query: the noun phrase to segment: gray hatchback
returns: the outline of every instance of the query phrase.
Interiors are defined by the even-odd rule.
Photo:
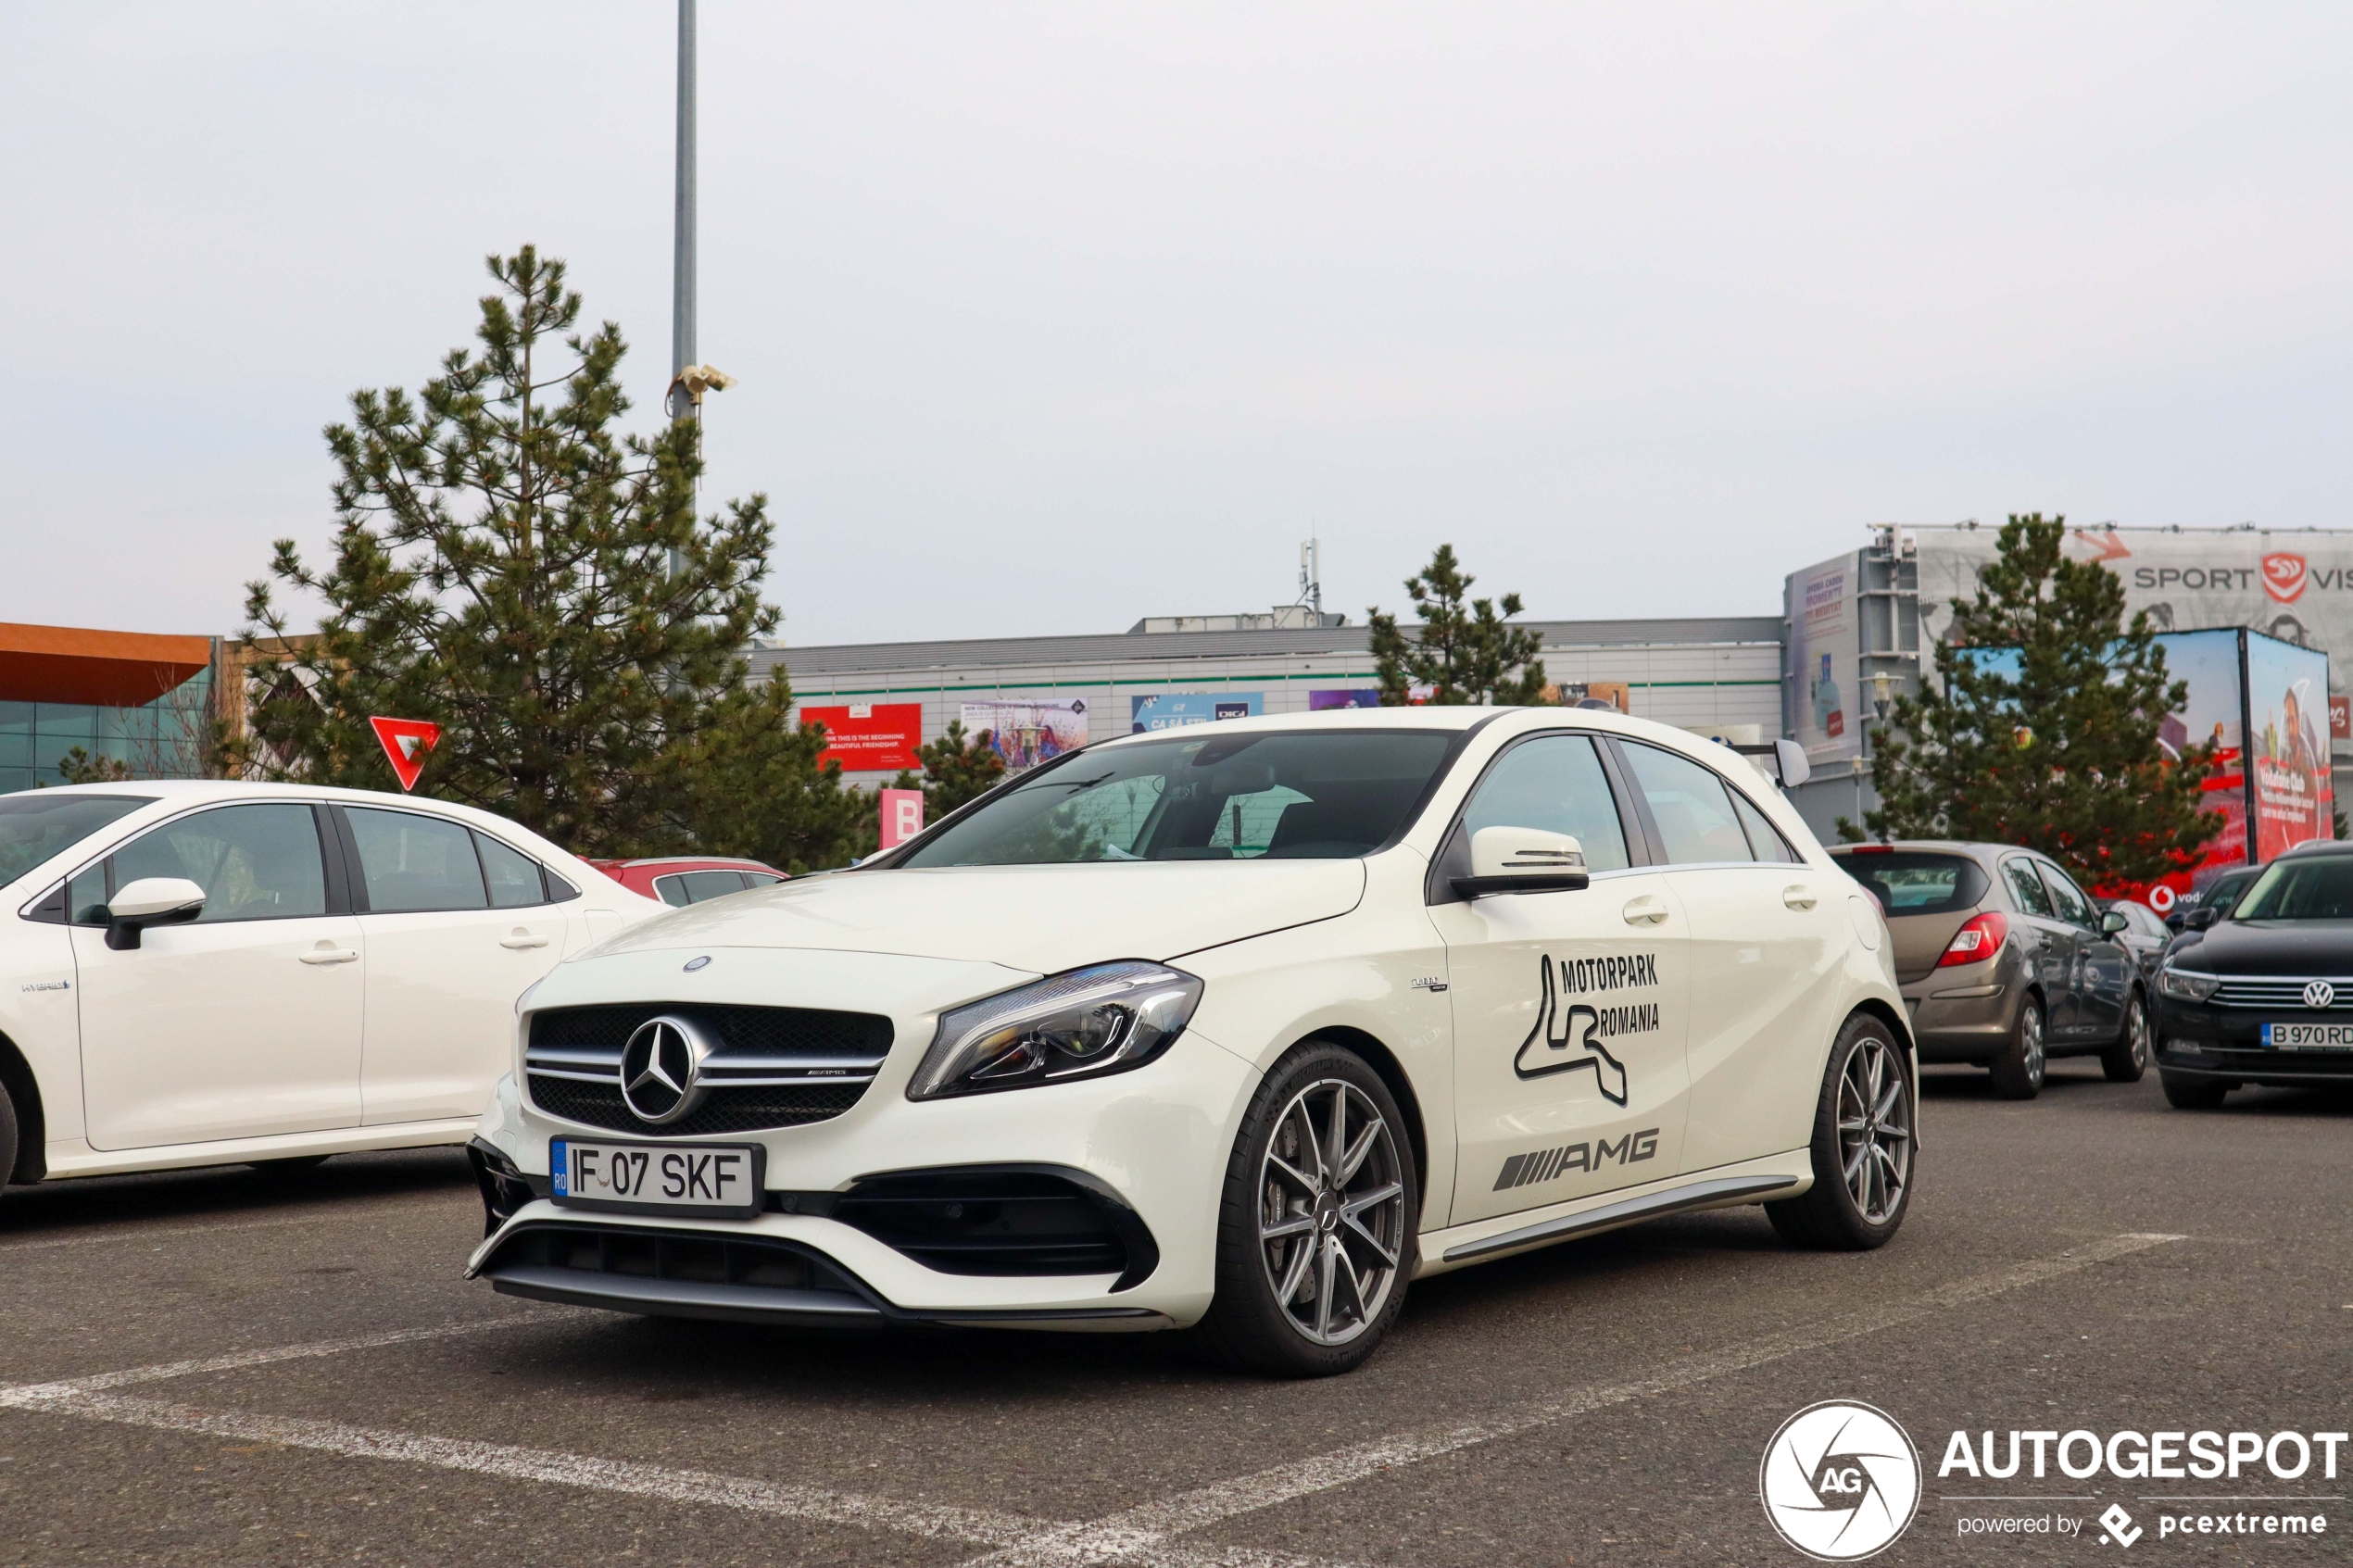
[[[2119,938],[2128,922],[2122,914],[2101,910],[2061,868],[2038,853],[2010,846],[1940,841],[1834,846],[1831,851],[1851,876],[1879,899],[1892,935],[1896,972],[1923,1062],[1982,1062],[2004,1098],[2031,1098],[2039,1092],[2050,1056],[2098,1055],[2110,1080],[2136,1082],[2151,1060],[2151,1006],[2133,954]]]

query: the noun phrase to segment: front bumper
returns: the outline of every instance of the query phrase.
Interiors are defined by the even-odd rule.
[[[2338,1085],[2353,1083],[2353,1050],[2291,1050],[2265,1047],[2259,1033],[2264,1022],[2296,1021],[2284,1011],[2194,1006],[2171,997],[2160,1003],[2157,1060],[2161,1071],[2170,1076],[2274,1086]]]

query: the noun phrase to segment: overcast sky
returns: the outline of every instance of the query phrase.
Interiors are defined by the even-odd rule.
[[[1865,525],[2045,510],[2130,524],[2343,526],[2353,473],[2353,6],[2278,5],[1168,6],[702,3],[702,356],[741,379],[710,406],[710,500],[765,490],[780,527],[770,592],[794,644],[1124,629],[1140,616],[1258,608],[1292,596],[1298,541],[1322,535],[1327,605],[1357,617],[1449,539],[1482,581],[1545,618],[1777,612],[1785,572],[1862,541]],[[318,433],[359,385],[418,384],[472,329],[485,252],[535,241],[632,342],[633,423],[654,420],[668,367],[674,9],[668,4],[132,5],[8,0],[0,21],[0,620],[232,633],[274,536],[326,540],[330,469]]]

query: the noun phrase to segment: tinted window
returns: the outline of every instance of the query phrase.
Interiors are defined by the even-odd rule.
[[[685,873],[677,879],[684,884],[687,903],[698,903],[743,890],[744,885],[742,873],[729,870],[710,870]]]
[[[1730,793],[1736,813],[1746,834],[1755,859],[1761,861],[1797,862],[1801,858],[1765,817],[1763,812],[1734,788]]]
[[[1367,854],[1403,828],[1454,741],[1446,732],[1249,732],[1211,736],[1195,732],[1102,747],[1026,775],[1010,789],[955,821],[897,864],[911,867],[1187,859],[1346,858]]]
[[[1465,811],[1463,830],[1466,836],[1491,826],[1528,827],[1567,834],[1580,841],[1590,872],[1625,869],[1629,863],[1626,839],[1615,799],[1592,740],[1582,736],[1555,735],[1535,737],[1510,749],[1490,769]]]
[[[473,835],[460,824],[415,813],[359,809],[346,809],[362,864],[370,910],[380,913],[483,909],[489,907],[482,869],[473,847]]]
[[[2082,927],[2095,928],[2098,922],[2090,900],[2058,868],[2046,862],[2037,861],[2036,867],[2051,895],[2060,918]]]
[[[1833,852],[1840,865],[1848,874],[1875,895],[1888,916],[1953,913],[1969,909],[1982,901],[1989,882],[1980,865],[1967,857],[1925,852],[1855,850]]]
[[[743,873],[745,884],[749,889],[774,884],[786,879],[774,873],[747,872]]]
[[[196,922],[206,923],[321,915],[326,911],[323,863],[312,809],[305,804],[284,803],[232,806],[202,811],[163,825],[132,841],[110,858],[109,897],[138,880],[153,877],[184,878],[205,888],[206,902]]]
[[[656,895],[665,903],[674,907],[684,907],[692,901],[687,891],[683,874],[673,874],[654,879],[653,885]]]
[[[67,919],[73,923],[104,925],[108,921],[107,880],[107,864],[103,861],[89,868],[72,879],[68,885],[66,897]]]
[[[2196,906],[2215,909],[2218,919],[2228,916],[2240,897],[2250,888],[2260,874],[2258,870],[2231,872],[2220,877],[2207,888]]]
[[[547,900],[537,863],[503,843],[477,833],[474,836],[487,884],[490,905],[494,908],[517,908],[541,904]]]
[[[35,867],[122,817],[151,802],[150,798],[127,797],[66,796],[32,791],[0,797],[0,884],[10,884]]]
[[[2282,920],[2353,920],[2353,856],[2333,855],[2281,859],[2265,872],[2233,910],[2231,918],[2240,921]]]
[[[1746,835],[1734,812],[1726,784],[1713,771],[1685,758],[1645,745],[1625,744],[1623,749],[1657,826],[1667,859],[1672,863],[1745,861],[1754,859]]]
[[[2002,861],[2002,870],[2014,898],[2023,912],[2050,918],[2054,913],[2051,900],[2032,863],[2022,858],[2013,858]]]

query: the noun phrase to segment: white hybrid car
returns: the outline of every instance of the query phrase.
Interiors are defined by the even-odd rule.
[[[1663,725],[1586,710],[1426,708],[1236,721],[1099,744],[1022,775],[865,866],[663,914],[555,969],[521,1003],[515,1061],[472,1145],[488,1222],[469,1270],[508,1294],[650,1314],[843,1325],[902,1320],[1112,1330],[1193,1326],[1230,1361],[1279,1374],[1340,1373],[1365,1358],[1398,1314],[1410,1279],[1667,1213],[1761,1202],[1784,1236],[1807,1247],[1876,1248],[1900,1226],[1913,1188],[1916,1067],[1881,917],[1746,758]]]
[[[636,896],[544,839],[490,813],[447,803],[358,791],[220,782],[137,782],[0,795],[0,1173],[16,1182],[233,1162],[303,1166],[339,1152],[465,1142],[509,1063],[516,998],[561,959],[665,907]]]

